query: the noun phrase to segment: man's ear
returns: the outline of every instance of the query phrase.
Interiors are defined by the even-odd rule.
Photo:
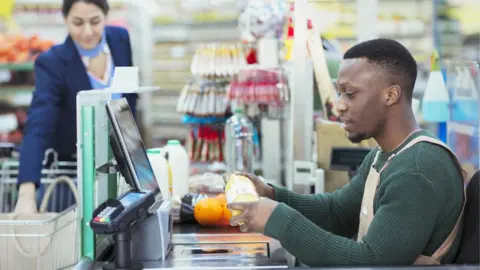
[[[398,85],[391,85],[393,86],[389,86],[386,90],[385,96],[385,100],[384,101],[386,106],[391,106],[395,104],[399,101],[401,97],[402,91],[401,87]]]

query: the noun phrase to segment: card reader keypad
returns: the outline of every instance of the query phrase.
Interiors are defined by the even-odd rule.
[[[108,206],[100,212],[94,219],[95,222],[103,223],[107,223],[110,222],[110,217],[112,213],[116,210],[116,207]]]

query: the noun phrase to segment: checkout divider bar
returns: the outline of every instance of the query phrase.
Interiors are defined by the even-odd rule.
[[[141,94],[161,90],[157,87],[137,87],[132,86],[127,89],[119,89],[111,88],[105,89],[87,90],[78,92],[76,99],[77,109],[77,165],[78,185],[81,201],[78,206],[80,213],[79,222],[81,222],[79,233],[79,250],[78,259],[87,257],[93,260],[97,259],[97,255],[103,252],[112,242],[110,237],[95,234],[91,228],[89,223],[95,209],[99,205],[108,199],[116,199],[118,194],[118,174],[113,174],[97,173],[96,169],[107,163],[113,156],[109,140],[110,127],[105,106],[106,102],[111,101],[113,93],[134,93]]]
[[[93,106],[82,106],[81,111],[81,128],[82,140],[81,144],[82,160],[82,177],[81,181],[82,195],[82,203],[81,234],[81,252],[81,258],[86,256],[92,259],[95,259],[95,235],[89,224],[90,218],[92,217],[94,209],[94,198],[95,168],[95,110]]]
[[[80,186],[82,197],[81,209],[82,213],[81,226],[81,252],[80,257],[88,257],[95,260],[97,253],[97,244],[100,243],[100,247],[105,244],[105,236],[97,236],[90,227],[89,222],[96,207],[99,194],[98,187],[104,187],[104,183],[98,183],[97,179],[101,181],[106,180],[106,191],[107,199],[117,199],[117,174],[97,175],[96,169],[98,161],[106,154],[109,160],[113,157],[113,153],[109,143],[108,135],[111,127],[108,125],[102,128],[102,123],[98,121],[105,113],[104,111],[96,112],[96,106],[88,105],[81,106],[81,107],[81,158],[82,181]],[[103,146],[99,147],[100,146],[97,139],[101,140]],[[99,110],[104,110],[103,106],[99,106]]]

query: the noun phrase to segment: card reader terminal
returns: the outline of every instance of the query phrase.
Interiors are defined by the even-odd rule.
[[[153,192],[147,191],[129,191],[117,199],[110,199],[102,204],[93,212],[93,216],[89,226],[98,234],[112,234],[120,232],[130,228],[130,226],[136,222],[140,221],[147,217],[149,208],[155,203],[155,196]]]

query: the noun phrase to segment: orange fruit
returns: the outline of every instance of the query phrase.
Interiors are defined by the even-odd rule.
[[[224,206],[221,201],[216,198],[206,198],[201,200],[195,205],[194,210],[194,217],[197,222],[201,225],[206,226],[210,226],[219,224],[222,220],[224,211]]]
[[[222,193],[216,196],[216,197],[222,204],[224,209],[223,216],[222,220],[221,225],[230,225],[230,220],[232,216],[232,213],[230,209],[229,208],[228,210],[226,197],[224,193]]]
[[[226,197],[224,193],[221,193],[217,195],[216,198],[218,199],[226,202]]]
[[[225,203],[224,208],[224,209],[222,221],[222,225],[230,225],[230,220],[232,217],[233,216],[231,210],[227,208],[227,206]]]

